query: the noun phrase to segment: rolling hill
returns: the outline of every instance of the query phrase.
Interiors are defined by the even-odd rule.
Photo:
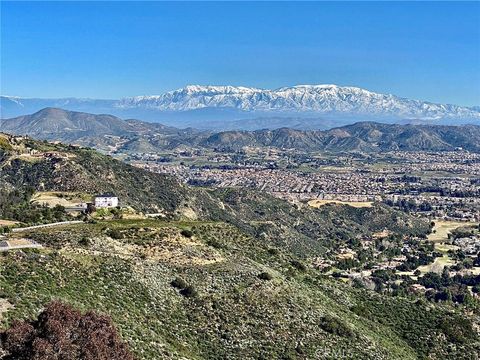
[[[307,151],[357,151],[372,152],[393,150],[416,151],[444,151],[459,148],[475,152],[480,151],[480,126],[471,125],[459,126],[407,125],[385,124],[370,122],[363,122],[323,131],[305,131],[285,128],[273,130],[259,130],[251,132],[241,131],[232,131],[217,133],[212,135],[199,144],[203,146],[230,149],[239,149],[245,146],[291,148]]]
[[[444,151],[459,148],[475,152],[480,151],[480,126],[472,125],[451,126],[435,125],[413,125],[385,124],[373,122],[362,122],[322,131],[318,130],[303,130],[284,128],[269,130],[243,131],[235,130],[215,133],[190,129],[183,130],[158,124],[134,120],[125,120],[109,115],[98,115],[47,108],[36,113],[15,118],[0,120],[0,131],[31,136],[39,139],[54,140],[94,147],[103,151],[130,152],[154,152],[183,146],[238,150],[245,146],[257,147],[293,148],[305,151],[354,151],[373,152],[393,150],[418,151]]]
[[[146,136],[153,141],[166,145],[171,137],[187,137],[198,132],[191,129],[182,130],[156,123],[151,123],[133,119],[124,120],[112,115],[101,114],[99,115],[74,111],[69,111],[57,108],[45,108],[33,114],[20,116],[15,118],[0,120],[0,131],[20,135],[28,135],[38,139],[56,141],[60,141],[98,148],[104,150],[113,150],[120,144]]]

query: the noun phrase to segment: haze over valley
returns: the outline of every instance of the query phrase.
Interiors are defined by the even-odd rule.
[[[199,86],[194,85],[155,96],[140,96],[115,100],[79,99],[75,98],[57,99],[36,99],[2,96],[0,105],[1,117],[7,118],[36,112],[46,107],[55,107],[98,114],[106,113],[124,118],[129,117],[183,127],[218,130],[234,129],[253,130],[265,128],[292,127],[302,129],[324,129],[365,120],[395,123],[457,124],[480,124],[480,112],[477,108],[427,102],[402,98],[393,95],[381,94],[355,87],[342,87],[334,85],[304,85],[268,90],[254,88],[227,86]]]

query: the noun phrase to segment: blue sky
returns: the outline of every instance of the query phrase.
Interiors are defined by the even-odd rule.
[[[190,84],[237,85],[273,88],[298,84],[330,83],[363,87],[373,91],[392,93],[400,96],[461,105],[480,105],[480,3],[418,2],[369,2],[299,3],[279,2],[243,3],[91,2],[1,2],[1,93],[29,97],[84,97],[111,98],[147,94],[158,94]]]

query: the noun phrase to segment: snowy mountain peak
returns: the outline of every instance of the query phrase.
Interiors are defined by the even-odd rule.
[[[474,109],[452,105],[445,105],[406,99],[388,94],[380,94],[356,87],[344,87],[332,84],[322,84],[318,85],[299,85],[288,87],[283,87],[273,90],[246,87],[189,85],[183,88],[168,92],[162,95],[152,96],[143,96],[123,99],[116,105],[122,109],[141,108],[162,111],[186,111],[207,108],[230,108],[244,111],[314,113],[323,114],[332,114],[365,115],[423,119],[458,118],[465,118],[480,119],[480,112]]]
[[[192,94],[198,93],[209,94],[240,94],[257,92],[261,91],[265,91],[265,90],[248,87],[234,86],[212,86],[192,85],[188,85],[185,87],[172,92],[184,92]]]
[[[234,86],[190,85],[158,95],[148,95],[125,98],[120,100],[103,100],[70,98],[58,99],[29,99],[1,96],[0,117],[5,118],[36,111],[44,107],[59,107],[64,109],[98,113],[107,113],[122,116],[158,119],[163,115],[169,117],[174,113],[183,119],[192,118],[191,110],[208,109],[201,114],[217,114],[224,121],[227,112],[232,119],[259,117],[315,117],[357,120],[396,121],[407,121],[441,120],[445,123],[457,122],[464,123],[480,123],[480,108],[440,104],[403,98],[394,95],[377,93],[357,87],[328,84],[318,85],[298,85],[270,90],[251,87]]]

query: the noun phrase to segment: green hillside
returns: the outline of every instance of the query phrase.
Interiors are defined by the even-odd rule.
[[[174,359],[275,358],[302,359],[327,354],[330,359],[338,358],[339,354],[361,359],[473,358],[478,340],[469,320],[445,307],[428,304],[414,299],[384,297],[372,292],[352,288],[337,281],[326,278],[309,268],[302,269],[292,266],[293,255],[287,251],[271,252],[270,247],[224,223],[139,221],[118,220],[44,230],[30,235],[48,246],[46,250],[10,253],[0,259],[2,298],[14,307],[4,315],[3,327],[13,319],[33,317],[50,299],[60,299],[82,309],[94,309],[111,315],[124,338],[139,359]]]
[[[0,258],[0,330],[6,329],[15,319],[32,319],[51,300],[61,300],[83,310],[94,309],[112,317],[122,336],[138,359],[310,359],[314,358],[393,359],[469,359],[475,357],[479,348],[478,315],[446,303],[432,303],[414,295],[394,296],[351,286],[320,272],[313,263],[317,257],[331,258],[337,249],[346,245],[359,247],[361,239],[383,230],[408,238],[422,237],[430,232],[430,223],[378,204],[370,208],[354,208],[343,205],[329,205],[318,209],[289,203],[258,192],[235,189],[208,191],[180,185],[172,178],[134,168],[91,150],[0,135],[0,192],[52,191],[115,192],[124,204],[139,210],[161,212],[166,216],[155,219],[91,219],[80,224],[38,229],[10,234],[9,240],[28,238],[44,245],[41,249],[3,252]]]

